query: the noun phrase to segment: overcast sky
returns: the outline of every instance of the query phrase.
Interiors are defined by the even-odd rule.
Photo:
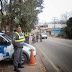
[[[52,21],[52,18],[55,17],[59,18],[61,15],[62,14],[66,12],[68,12],[72,11],[72,0],[44,0],[44,7],[43,12],[38,15],[39,21],[40,22],[48,22]]]
[[[10,0],[6,0],[9,4]],[[1,1],[0,2],[0,10],[1,8]],[[3,1],[5,0],[2,0]]]
[[[38,15],[39,21],[39,22],[43,23],[52,21],[53,16],[54,17],[58,17],[56,18],[59,19],[61,15],[62,14],[66,12],[68,12],[72,11],[72,0],[44,0],[43,7],[44,5],[43,12]],[[9,0],[8,1],[9,3]]]

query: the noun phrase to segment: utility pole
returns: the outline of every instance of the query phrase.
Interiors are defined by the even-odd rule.
[[[55,35],[55,24],[57,19],[55,18],[57,17],[53,17],[53,19],[52,19],[54,23],[54,37]]]

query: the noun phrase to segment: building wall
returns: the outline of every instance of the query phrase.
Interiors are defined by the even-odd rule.
[[[59,28],[54,28],[56,29],[52,28],[51,34],[54,35],[54,30],[55,32],[55,36],[59,34],[59,33],[63,33],[63,30],[62,29],[58,27]]]
[[[55,29],[56,28],[60,28],[59,29],[55,31],[56,34],[63,32],[61,28],[65,27],[66,25],[67,24],[47,24],[48,25],[45,24],[43,25],[36,26],[43,31],[44,29],[46,31],[48,36],[53,35],[54,35],[54,32],[52,31],[53,29],[51,28],[54,28],[54,25],[55,25]]]
[[[55,35],[57,35],[60,33],[64,33],[63,32],[62,28],[66,26],[66,24],[53,24],[48,24],[48,29],[49,35],[53,35],[54,35],[54,25],[55,25]],[[51,31],[51,34],[50,33]]]
[[[62,28],[66,26],[66,24],[55,24],[56,29],[57,27]],[[53,28],[54,26],[54,24],[48,24],[48,28]]]

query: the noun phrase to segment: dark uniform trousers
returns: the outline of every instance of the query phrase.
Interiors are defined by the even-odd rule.
[[[26,41],[25,42],[29,44],[29,36],[27,36],[25,37]]]
[[[16,65],[18,68],[18,64],[21,63],[22,53],[22,48],[15,48],[14,51],[15,49],[14,54],[14,61],[13,62],[15,67]]]
[[[38,36],[36,36],[36,40],[38,43]]]
[[[42,38],[40,36],[40,42],[42,42]]]

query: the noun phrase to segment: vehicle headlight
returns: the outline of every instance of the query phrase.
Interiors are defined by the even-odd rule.
[[[29,51],[33,50],[34,52],[34,49],[29,49]]]

